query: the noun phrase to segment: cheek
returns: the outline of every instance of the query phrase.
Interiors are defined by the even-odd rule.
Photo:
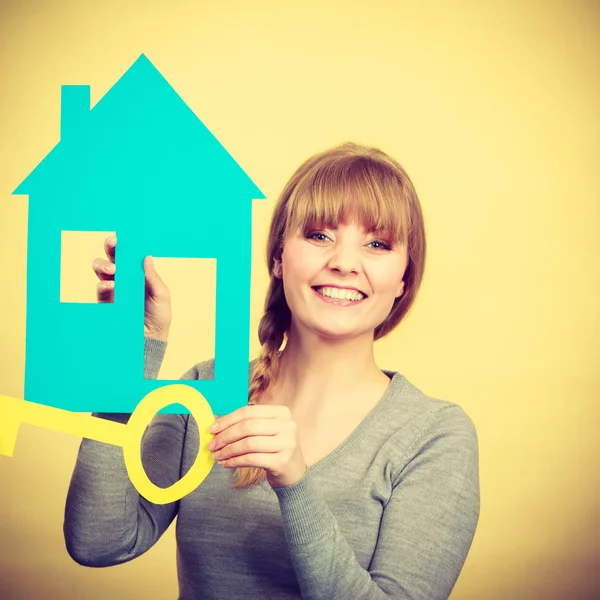
[[[404,274],[404,270],[401,265],[394,265],[378,273],[377,280],[377,288],[380,293],[384,295],[390,295],[395,296],[398,290],[398,286],[400,283]]]
[[[301,294],[306,286],[310,285],[311,279],[310,275],[303,269],[297,266],[288,265],[284,271],[283,282],[284,291],[288,297],[295,297]]]
[[[289,287],[294,287],[298,285],[305,285],[309,284],[314,280],[320,269],[318,260],[315,260],[315,257],[311,255],[310,251],[298,249],[295,251],[291,249],[284,258],[284,279]]]
[[[297,295],[299,287],[306,284],[307,281],[302,264],[289,259],[285,264],[282,280],[285,293],[289,297]]]

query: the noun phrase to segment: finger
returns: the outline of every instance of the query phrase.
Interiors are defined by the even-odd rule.
[[[216,451],[227,446],[243,440],[266,436],[271,437],[277,435],[281,432],[282,427],[280,423],[272,419],[254,419],[250,420],[246,420],[231,426],[221,432],[213,438],[212,443],[211,450]]]
[[[249,453],[247,454],[240,455],[227,459],[214,459],[222,466],[228,468],[253,467],[269,470],[273,465],[273,454],[263,453]]]
[[[257,404],[242,407],[229,414],[224,416],[217,420],[208,430],[212,433],[222,431],[243,420],[248,418],[269,419],[275,419],[284,416],[289,417],[291,413],[289,407],[282,405],[263,405]]]
[[[97,299],[99,303],[114,303],[114,281],[102,281],[97,283],[96,292]]]
[[[100,280],[114,280],[114,274],[116,271],[116,265],[104,259],[100,258],[97,258],[92,261],[92,267],[94,271]]]
[[[260,454],[273,454],[282,450],[282,444],[281,440],[274,436],[252,436],[227,445],[218,450],[213,450],[212,453],[215,460],[224,460],[253,453]]]
[[[147,279],[153,281],[157,281],[161,283],[164,283],[155,268],[154,262],[152,256],[147,256],[144,260],[144,269]]]
[[[104,249],[107,256],[110,262],[115,263],[115,256],[117,239],[116,236],[109,236],[104,243]]]
[[[156,295],[160,291],[164,291],[168,289],[161,277],[159,275],[155,268],[152,256],[146,256],[143,264],[144,268],[145,278],[149,288],[149,290],[152,295]]]

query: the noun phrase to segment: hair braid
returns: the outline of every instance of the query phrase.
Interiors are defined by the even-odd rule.
[[[279,350],[284,340],[285,332],[289,326],[289,311],[284,295],[281,280],[273,279],[265,303],[265,312],[260,322],[258,330],[259,340],[262,346],[260,355],[253,370],[249,386],[248,405],[259,404],[262,396],[277,375],[279,364]],[[258,467],[238,467],[234,472],[234,482],[233,487],[246,487],[260,483],[266,478],[266,470]]]

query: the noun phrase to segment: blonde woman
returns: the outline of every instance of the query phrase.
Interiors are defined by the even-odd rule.
[[[267,256],[270,284],[258,333],[262,352],[249,366],[249,405],[217,418],[212,450],[217,462],[199,488],[175,503],[157,506],[141,498],[127,477],[121,448],[83,439],[67,497],[64,530],[68,553],[80,564],[97,567],[125,563],[150,549],[176,517],[179,599],[227,600],[255,598],[332,600],[445,599],[450,595],[470,548],[479,517],[478,439],[472,421],[459,405],[427,396],[398,372],[378,368],[374,358],[374,343],[400,324],[413,303],[424,274],[426,243],[422,213],[415,189],[401,165],[380,150],[349,143],[312,156],[293,174],[276,204],[268,237]],[[144,466],[153,482],[166,488],[179,480],[195,461],[199,435],[196,422],[187,415],[155,415],[142,444]],[[145,357],[146,377],[157,377],[167,343],[170,320],[169,292],[147,257],[144,265],[147,283]],[[114,252],[116,239],[106,243],[108,260],[96,259],[99,301],[112,301],[114,290]],[[197,364],[183,375],[183,380],[212,378],[214,359]],[[130,415],[97,414],[102,417],[126,422]]]

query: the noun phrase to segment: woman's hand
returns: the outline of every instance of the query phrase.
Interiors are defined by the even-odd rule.
[[[212,450],[214,459],[226,467],[257,467],[267,470],[267,479],[272,488],[288,487],[301,479],[308,470],[299,443],[297,426],[288,407],[281,405],[248,405],[220,418],[209,430],[215,437],[207,447]]]
[[[170,292],[154,268],[152,258],[148,256],[144,260],[145,288],[144,332],[145,336],[158,338],[167,341],[171,320],[171,313]],[[92,263],[92,268],[100,280],[96,290],[97,299],[99,303],[114,303],[114,291],[115,287],[114,276],[116,271],[115,254],[117,239],[114,235],[105,239],[104,248],[108,260],[101,258],[96,258]]]

